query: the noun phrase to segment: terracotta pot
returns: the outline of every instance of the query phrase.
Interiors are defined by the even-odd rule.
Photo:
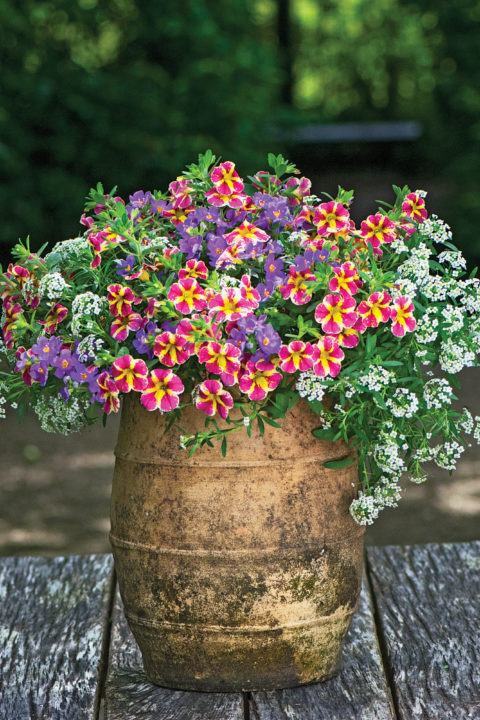
[[[263,437],[255,430],[249,439],[244,429],[229,435],[227,458],[222,457],[219,448],[202,448],[190,457],[179,445],[179,430],[164,434],[166,416],[144,410],[133,393],[125,398],[117,447],[111,509],[111,537],[118,580],[128,622],[142,652],[145,671],[151,682],[171,688],[213,691],[229,691],[282,688],[325,680],[338,670],[341,651],[360,591],[362,567],[363,531],[349,516],[349,505],[356,492],[356,463],[342,470],[325,470],[324,461],[345,457],[351,451],[343,441],[333,443],[317,441],[309,431],[319,425],[318,417],[300,400],[278,430],[267,426]],[[204,414],[190,407],[181,424],[192,432],[204,429]]]

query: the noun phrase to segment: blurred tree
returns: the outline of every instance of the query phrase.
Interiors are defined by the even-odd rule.
[[[110,0],[103,2],[96,0],[0,0],[0,122],[1,242],[10,244],[30,232],[35,246],[46,240],[55,241],[76,233],[84,196],[91,185],[101,179],[108,188],[117,183],[123,195],[140,188],[159,188],[174,177],[207,146],[248,166],[263,162],[263,130],[277,91],[274,46],[262,39],[250,2],[201,0],[159,4],[153,0]]]

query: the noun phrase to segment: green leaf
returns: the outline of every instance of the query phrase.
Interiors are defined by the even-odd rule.
[[[261,416],[259,415],[258,414],[257,419],[259,430],[261,435],[264,435],[265,428],[264,423]]]
[[[222,441],[221,448],[222,456],[225,457],[226,457],[227,451],[227,440],[226,436],[224,436]]]
[[[272,419],[267,416],[263,415],[261,416],[262,420],[270,426],[277,428],[281,428],[282,427],[281,424],[278,423]]]
[[[312,435],[318,439],[323,440],[329,441],[333,441],[339,438],[340,434],[338,431],[333,428],[320,428],[312,429]]]
[[[354,457],[348,457],[338,460],[330,461],[323,463],[323,466],[328,469],[341,469],[347,467],[353,463],[357,459]]]

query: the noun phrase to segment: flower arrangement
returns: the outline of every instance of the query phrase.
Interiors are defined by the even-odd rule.
[[[183,429],[182,444],[191,452],[218,439],[225,455],[228,435],[240,427],[275,426],[301,396],[319,416],[318,439],[347,439],[356,450],[361,488],[350,509],[358,523],[370,524],[384,506],[394,506],[400,496],[399,479],[406,471],[414,482],[424,481],[426,461],[452,471],[470,436],[480,443],[480,418],[452,407],[457,374],[463,367],[476,365],[480,344],[480,283],[473,274],[466,278],[465,259],[451,242],[450,228],[435,216],[428,217],[423,192],[393,186],[397,198],[355,227],[349,212],[354,193],[339,188],[336,198],[311,195],[311,183],[281,156],[268,155],[271,171],[261,171],[243,181],[232,162],[219,162],[209,150],[169,186],[168,192],[135,192],[127,202],[99,185],[90,192],[81,221],[85,229],[79,237],[58,243],[46,254],[30,252],[28,241],[14,248],[15,260],[1,276],[3,352],[10,370],[1,374],[2,399],[21,411],[30,403],[45,430],[69,433],[98,418],[100,406],[105,416],[118,412],[122,393],[137,392],[146,411],[168,413],[169,423]],[[191,403],[205,416],[205,431],[191,436],[182,426],[182,408]],[[348,458],[327,465],[340,468],[353,460]]]

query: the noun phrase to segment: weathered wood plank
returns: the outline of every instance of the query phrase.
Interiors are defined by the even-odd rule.
[[[375,633],[371,604],[364,584],[357,609],[348,634],[343,656],[343,667],[338,676],[324,683],[296,688],[269,692],[256,692],[251,694],[250,717],[254,720],[354,720],[391,720],[394,716],[387,684],[384,675]]]
[[[370,572],[379,618],[379,630],[382,634],[398,717],[402,720],[478,720],[480,716],[480,542],[441,545],[435,544],[407,547],[368,548]]]
[[[102,651],[109,611],[113,564],[111,556],[92,555],[50,558],[8,558],[0,560],[0,718],[7,720],[91,720],[96,717],[102,661]]]
[[[243,720],[243,701],[241,693],[206,693],[179,691],[158,687],[148,681],[143,670],[140,651],[126,622],[120,597],[117,592],[113,614],[109,664],[105,688],[105,720]]]

